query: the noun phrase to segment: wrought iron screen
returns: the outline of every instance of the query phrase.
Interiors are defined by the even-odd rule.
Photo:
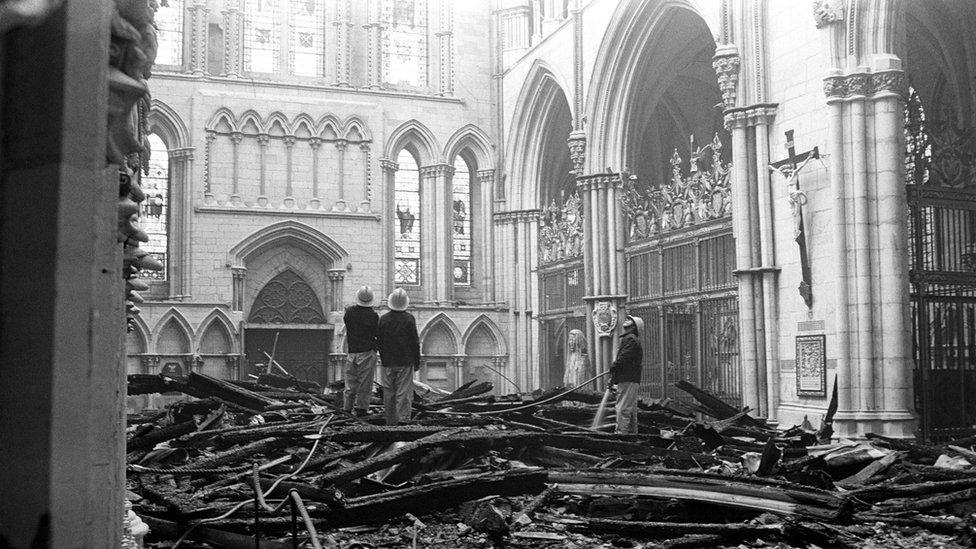
[[[561,268],[542,273],[540,277],[542,313],[564,310],[583,305],[584,285],[584,275],[582,265],[576,264],[566,265]]]

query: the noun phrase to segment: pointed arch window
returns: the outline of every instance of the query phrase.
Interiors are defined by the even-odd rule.
[[[324,70],[324,45],[325,9],[324,2],[317,0],[291,0],[289,6],[290,10],[288,30],[289,34],[289,72],[297,76],[316,77],[322,77]]]
[[[281,33],[280,8],[280,0],[245,0],[244,13],[245,38],[244,43],[244,68],[246,72],[265,73],[277,73],[279,69]]]
[[[163,264],[163,270],[157,272],[143,271],[141,276],[162,280],[168,280],[169,264],[168,260],[170,197],[169,151],[165,142],[156,134],[152,133],[148,137],[151,153],[148,165],[148,172],[143,174],[141,185],[147,197],[142,203],[142,209],[140,217],[140,225],[149,236],[149,241],[139,246]]]
[[[472,277],[472,228],[471,219],[472,215],[471,172],[467,163],[459,154],[454,161],[454,173],[452,181],[453,193],[452,207],[453,243],[453,281],[455,285],[467,286],[471,285]]]
[[[157,52],[155,60],[155,65],[181,65],[183,61],[183,46],[184,0],[161,0],[155,14],[155,22],[157,29]]]
[[[383,81],[396,86],[423,87],[427,85],[428,51],[428,19],[427,0],[382,0],[382,11],[383,32],[382,59]]]
[[[397,159],[398,169],[396,173],[394,186],[396,226],[395,231],[394,280],[396,284],[420,285],[421,251],[421,200],[419,168],[415,156],[405,149],[399,153]]]

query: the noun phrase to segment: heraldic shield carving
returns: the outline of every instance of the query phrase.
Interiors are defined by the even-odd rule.
[[[602,301],[596,303],[593,313],[593,318],[596,334],[601,337],[611,336],[617,324],[617,307],[610,302]]]

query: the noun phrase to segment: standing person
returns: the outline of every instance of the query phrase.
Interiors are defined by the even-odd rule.
[[[400,420],[410,419],[413,381],[413,372],[420,369],[420,349],[418,333],[414,316],[406,310],[409,305],[409,297],[402,288],[397,288],[387,297],[390,310],[379,319],[377,339],[384,381],[384,406],[387,425],[397,425]]]
[[[617,355],[610,369],[611,375],[611,383],[617,385],[616,409],[616,433],[637,433],[637,413],[638,391],[641,379],[642,359],[643,352],[640,341],[640,335],[643,330],[643,320],[639,318],[628,315],[623,324],[623,333],[620,339]]]
[[[346,330],[348,347],[345,372],[344,411],[348,413],[354,410],[357,416],[367,415],[373,385],[375,368],[377,360],[377,344],[378,314],[372,309],[373,292],[369,286],[362,286],[357,292],[355,305],[348,307],[345,311],[343,319]]]

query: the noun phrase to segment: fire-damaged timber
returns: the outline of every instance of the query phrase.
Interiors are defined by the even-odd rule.
[[[291,547],[303,540],[322,547],[445,547],[528,546],[585,547],[649,542],[661,547],[713,547],[760,543],[779,547],[893,545],[886,536],[897,535],[902,546],[946,545],[973,532],[966,516],[976,508],[976,473],[971,460],[975,439],[959,439],[942,447],[874,436],[865,441],[830,440],[823,429],[795,427],[779,430],[691,384],[679,383],[697,402],[641,401],[638,434],[613,434],[612,423],[591,429],[599,394],[558,388],[522,395],[493,395],[490,383],[470,383],[449,394],[415,393],[412,422],[386,427],[379,405],[363,418],[341,413],[341,395],[284,377],[264,375],[257,381],[235,382],[204,377],[154,380],[142,375],[131,379],[133,391],[180,390],[197,399],[171,404],[167,409],[130,416],[129,477],[135,509],[153,529],[148,540],[170,545],[178,538],[217,547]]]

